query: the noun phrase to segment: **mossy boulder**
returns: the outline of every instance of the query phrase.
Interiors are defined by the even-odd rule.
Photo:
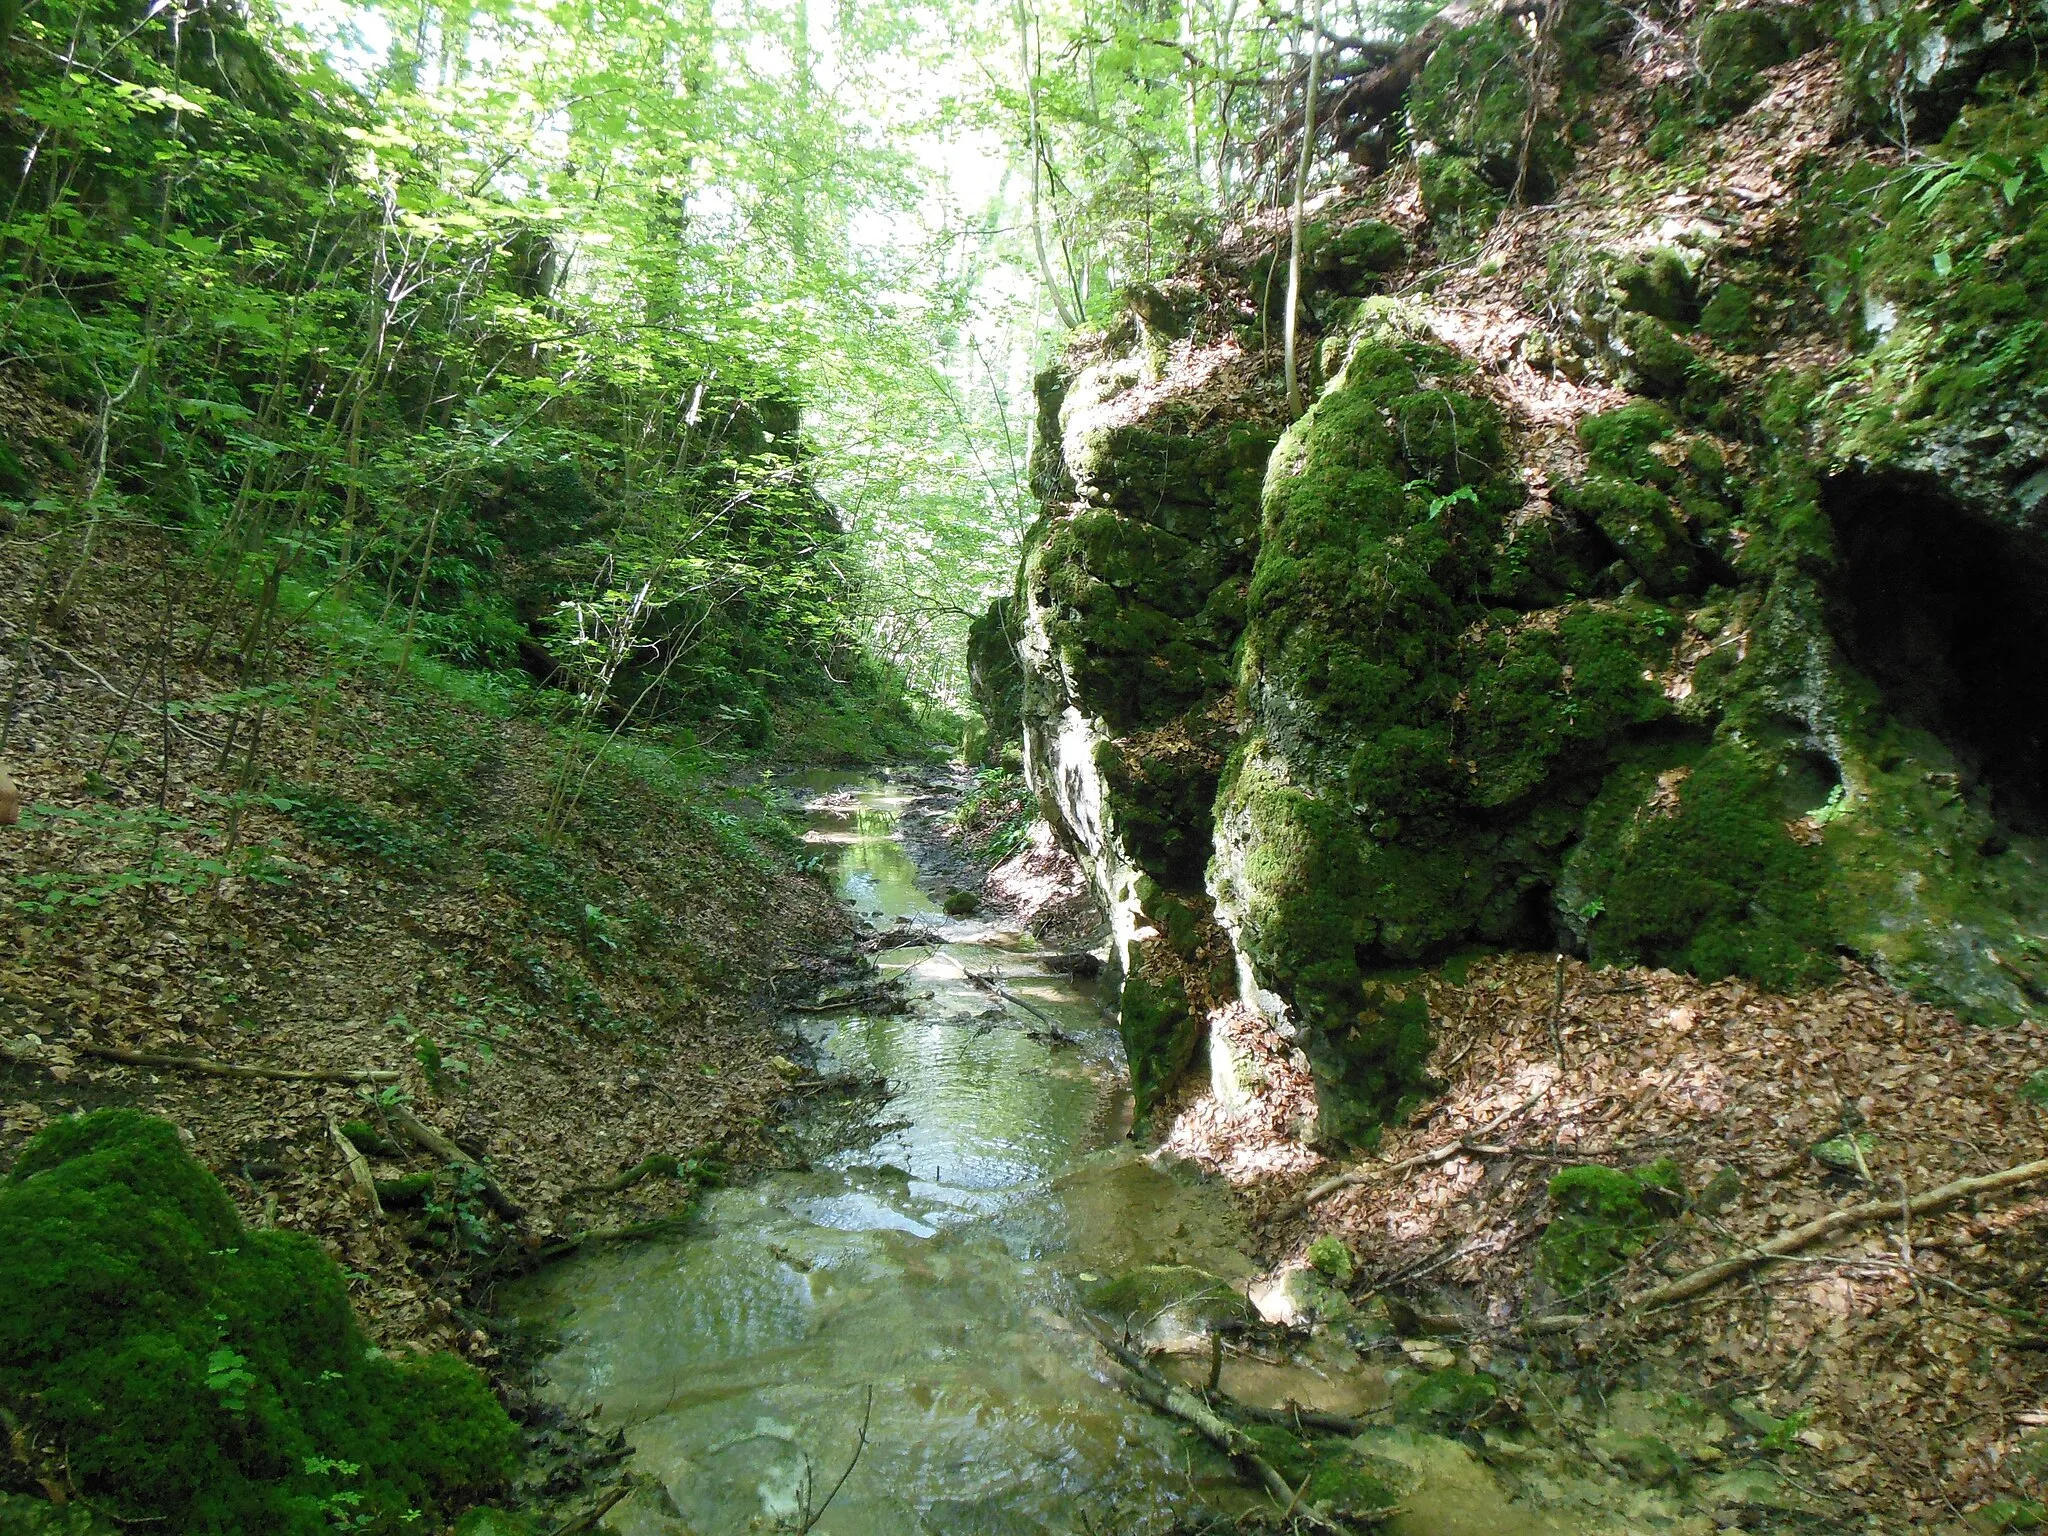
[[[1505,205],[1503,195],[1480,174],[1476,160],[1456,154],[1434,154],[1420,161],[1420,184],[1424,211],[1433,226],[1450,234],[1472,238],[1484,233],[1495,221]]]
[[[1631,1171],[1593,1164],[1570,1167],[1552,1178],[1548,1187],[1554,1213],[1538,1244],[1538,1272],[1566,1297],[1582,1297],[1597,1288],[1654,1239],[1664,1222],[1684,1209],[1684,1188],[1675,1162],[1664,1159]]]
[[[218,1183],[185,1152],[168,1122],[117,1109],[53,1123],[23,1149],[0,1195],[0,1397],[22,1421],[30,1445],[61,1447],[62,1477],[97,1506],[128,1521],[165,1521],[171,1529],[224,1533],[328,1533],[339,1514],[364,1531],[400,1531],[422,1517],[441,1518],[502,1484],[515,1466],[518,1434],[478,1373],[450,1355],[400,1363],[373,1351],[352,1317],[339,1269],[308,1235],[245,1229]]]
[[[1832,860],[1824,843],[1795,839],[1772,757],[1734,735],[1708,748],[1680,747],[1647,750],[1612,775],[1586,813],[1585,834],[1563,866],[1558,903],[1598,964],[1641,963],[1684,969],[1710,979],[1740,972],[1783,988],[1822,981],[1833,973],[1829,895]]]
[[[1342,295],[1358,295],[1372,291],[1378,277],[1400,266],[1407,256],[1406,240],[1398,228],[1382,220],[1368,219],[1340,228],[1317,224],[1305,241],[1305,261],[1319,290]]]
[[[1804,4],[1761,4],[1740,6],[1722,5],[1709,11],[1699,25],[1697,51],[1703,76],[1702,105],[1716,118],[1741,111],[1763,95],[1765,85],[1758,72],[1792,61],[1815,47],[1821,41],[1821,27],[1812,6]]]

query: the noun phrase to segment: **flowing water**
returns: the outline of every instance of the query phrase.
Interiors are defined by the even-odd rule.
[[[1086,986],[1042,972],[1024,941],[982,923],[946,921],[923,890],[894,828],[901,798],[871,779],[813,801],[811,839],[835,860],[839,892],[876,927],[907,918],[943,929],[943,945],[882,952],[883,972],[903,975],[914,1001],[909,1013],[823,1015],[813,1034],[824,1070],[886,1076],[893,1090],[876,1140],[818,1153],[808,1169],[713,1194],[688,1238],[582,1257],[542,1276],[514,1305],[561,1340],[546,1372],[556,1398],[625,1431],[644,1489],[612,1512],[605,1528],[641,1536],[797,1530],[833,1495],[815,1529],[823,1536],[1160,1531],[1203,1506],[1242,1507],[1244,1494],[1222,1460],[1118,1389],[1115,1367],[1069,1321],[1075,1284],[1142,1263],[1190,1263],[1234,1279],[1251,1273],[1242,1233],[1222,1190],[1154,1167],[1124,1137],[1131,1113],[1117,1034]],[[969,974],[993,974],[1059,1027],[974,985]],[[1414,1522],[1415,1530],[1525,1530],[1522,1521]]]

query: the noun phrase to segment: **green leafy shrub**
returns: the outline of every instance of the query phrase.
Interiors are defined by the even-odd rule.
[[[1550,1180],[1549,1193],[1556,1212],[1538,1244],[1538,1271],[1568,1297],[1592,1291],[1649,1243],[1665,1219],[1676,1214],[1683,1204],[1683,1186],[1675,1163],[1667,1158],[1630,1172],[1591,1163],[1566,1169]]]
[[[295,823],[327,844],[397,871],[422,872],[432,866],[435,854],[431,845],[402,824],[329,791],[307,786],[285,786],[283,793],[273,801]]]
[[[352,1317],[339,1270],[306,1234],[247,1230],[215,1180],[184,1152],[172,1125],[130,1110],[110,1110],[54,1123],[25,1147],[0,1192],[0,1398],[23,1424],[31,1444],[54,1447],[72,1488],[120,1519],[219,1536],[315,1536],[342,1514],[356,1531],[397,1531],[452,1510],[502,1483],[516,1464],[517,1432],[477,1372],[450,1355],[399,1364],[372,1350]]]
[[[1354,1261],[1348,1246],[1334,1234],[1323,1234],[1307,1245],[1306,1256],[1310,1265],[1319,1273],[1337,1285],[1349,1283],[1354,1271]]]

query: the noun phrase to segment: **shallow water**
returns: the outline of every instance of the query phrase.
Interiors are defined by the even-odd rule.
[[[904,974],[915,1002],[906,1015],[818,1017],[814,1034],[825,1070],[885,1075],[894,1090],[878,1140],[817,1155],[810,1168],[713,1195],[687,1239],[576,1258],[535,1280],[512,1305],[561,1339],[546,1371],[552,1395],[626,1433],[644,1488],[614,1510],[604,1528],[640,1536],[798,1530],[832,1497],[813,1528],[823,1536],[889,1536],[1162,1531],[1203,1505],[1243,1508],[1246,1495],[1221,1459],[1119,1390],[1114,1367],[1067,1321],[1076,1281],[1143,1263],[1191,1263],[1235,1279],[1251,1272],[1242,1232],[1223,1191],[1155,1168],[1124,1139],[1131,1113],[1117,1034],[1087,987],[1040,971],[1025,941],[980,922],[948,922],[922,890],[894,828],[902,800],[885,782],[814,784],[810,840],[833,856],[839,892],[876,927],[906,918],[944,928],[942,946],[883,952],[883,971]],[[1487,1524],[1405,1517],[1394,1531],[1533,1530],[1488,1493]],[[1072,1043],[1054,1041],[1041,1020],[972,984],[969,973],[992,974],[1055,1020]]]

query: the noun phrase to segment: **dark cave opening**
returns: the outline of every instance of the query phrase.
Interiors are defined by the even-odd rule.
[[[1936,733],[1952,750],[1966,775],[1986,788],[1994,816],[2022,833],[2048,833],[2048,554],[2028,547],[2020,537],[1961,509],[1931,482],[1888,476],[1845,476],[1829,482],[1824,499],[1843,553],[1844,643],[1851,659],[1877,683],[1901,721]]]

